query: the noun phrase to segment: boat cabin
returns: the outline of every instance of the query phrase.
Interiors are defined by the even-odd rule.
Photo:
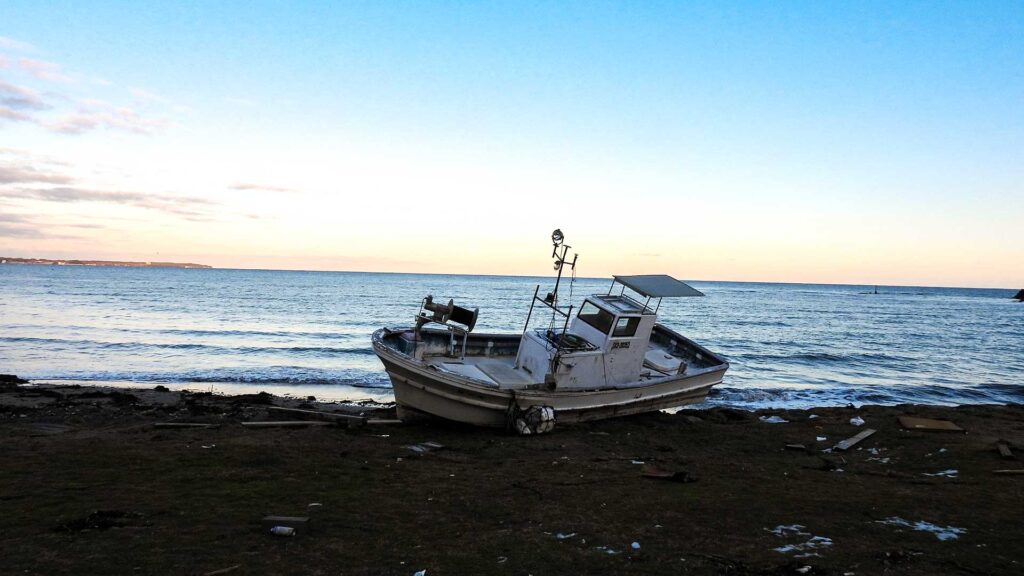
[[[567,315],[565,328],[528,330],[524,335],[517,355],[515,367],[529,373],[535,382],[542,382],[557,389],[588,388],[622,385],[636,381],[643,374],[645,362],[663,373],[678,373],[683,365],[682,359],[651,348],[650,343],[662,297],[703,296],[699,291],[667,275],[645,275],[641,276],[615,276],[608,293],[588,296],[573,316]],[[626,293],[626,288],[639,295],[637,299]],[[656,300],[656,306],[651,308],[652,300]]]

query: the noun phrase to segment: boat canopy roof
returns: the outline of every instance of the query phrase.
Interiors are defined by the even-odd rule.
[[[705,296],[701,292],[686,284],[667,275],[661,274],[657,275],[651,275],[613,276],[615,281],[648,298],[678,297]]]

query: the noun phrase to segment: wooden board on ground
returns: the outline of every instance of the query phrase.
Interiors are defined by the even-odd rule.
[[[850,438],[837,443],[834,447],[834,450],[845,451],[867,438],[874,434],[877,431],[874,429],[866,429]]]
[[[950,421],[909,416],[899,416],[898,419],[901,425],[906,429],[913,430],[936,431],[943,431],[964,432],[965,430]]]
[[[260,428],[263,427],[296,427],[319,426],[332,426],[337,424],[333,422],[317,421],[257,421],[253,422],[242,422],[241,424],[246,427]]]
[[[366,423],[366,418],[362,416],[310,410],[284,407],[268,406],[267,410],[281,413],[290,414],[302,417],[337,421],[346,423],[350,426],[360,426]]]

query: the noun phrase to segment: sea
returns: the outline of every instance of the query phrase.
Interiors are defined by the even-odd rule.
[[[36,381],[73,384],[171,388],[231,394],[265,392],[326,401],[393,401],[390,383],[371,347],[371,333],[380,327],[410,326],[424,295],[480,310],[476,332],[521,333],[536,286],[544,294],[553,288],[554,278],[538,277],[250,270],[0,265],[0,371]],[[1016,290],[880,286],[872,286],[690,281],[706,297],[664,299],[659,321],[729,359],[730,369],[705,403],[749,409],[913,403],[946,405],[1024,403],[1024,304],[1010,300]],[[611,279],[562,278],[560,300],[578,305],[587,294],[608,292]],[[537,312],[532,325],[552,324],[551,315]]]

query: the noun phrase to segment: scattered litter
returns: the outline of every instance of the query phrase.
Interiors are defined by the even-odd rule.
[[[444,445],[432,441],[424,442],[419,444],[403,446],[408,449],[418,454],[422,454],[436,450],[443,449]]]
[[[772,529],[765,528],[763,529],[779,537],[790,535],[805,536],[809,536],[812,534],[801,531],[807,527],[797,524],[787,526],[785,525],[780,525]]]
[[[497,560],[497,563],[502,563],[506,562],[508,558],[504,556],[499,556]]]
[[[812,568],[813,567],[808,565],[796,569],[795,571],[801,574],[805,574],[809,572]]]
[[[217,444],[212,444],[210,445],[202,445],[201,448],[206,449],[214,448],[216,445]]]
[[[316,502],[307,505],[308,510],[309,509],[318,509],[322,507],[322,503]]]
[[[559,540],[563,540],[575,537],[578,534],[574,532],[572,533],[567,533],[569,534],[562,533],[558,533],[554,536]]]
[[[865,420],[863,420],[860,416],[856,416],[852,418],[849,421],[851,425],[857,426],[861,426],[865,424]]]
[[[644,465],[641,471],[641,475],[648,478],[669,480],[677,482],[686,483],[695,482],[697,479],[685,471],[674,471],[666,470],[654,465]]]
[[[819,536],[813,536],[805,542],[796,544],[789,544],[773,549],[776,551],[783,554],[796,552],[805,553],[818,549],[829,547],[833,544],[832,540],[828,538]]]
[[[808,416],[808,419],[815,419],[819,418],[819,416],[815,414],[812,414]]]
[[[834,449],[842,451],[847,450],[863,440],[874,434],[877,430],[868,428],[848,439],[842,441],[835,445]]]
[[[797,450],[806,450],[806,446],[802,444],[786,444],[785,447],[786,449]]]
[[[777,423],[788,423],[788,421],[776,415],[771,416],[762,416],[758,419],[763,422],[772,424]]]
[[[639,543],[637,542],[632,542],[631,547],[634,550],[640,550],[641,547]]]
[[[280,536],[290,536],[306,531],[309,521],[309,517],[274,516],[272,515],[263,518],[261,523],[264,530],[272,534]]]
[[[906,527],[919,531],[924,531],[933,533],[941,541],[953,540],[966,533],[967,529],[950,526],[940,526],[924,521],[920,521],[912,523],[899,517],[891,517],[880,521],[875,521],[878,523]]]
[[[426,576],[427,574],[427,570],[425,569],[423,570],[421,570],[414,573],[413,576]]]
[[[609,555],[613,555],[618,554],[618,552],[606,546],[598,546],[593,549],[600,551],[601,551]]]
[[[816,439],[816,441],[821,442],[827,441],[827,437],[825,436],[817,436]]]
[[[957,478],[958,472],[955,468],[946,470],[934,473],[922,473],[926,476],[937,477],[944,477]]]
[[[882,458],[870,457],[866,460],[869,461],[876,461],[882,464],[887,464],[891,461],[889,457]]]
[[[1001,442],[997,442],[996,447],[1001,457],[1005,459],[1012,459],[1013,455],[1009,446],[1006,442],[999,441]]]
[[[947,420],[943,420],[923,418],[908,416],[899,416],[898,419],[902,427],[906,429],[930,431],[947,431],[964,432],[965,430],[952,422]]]
[[[632,459],[631,464],[638,465],[642,465],[646,463],[643,461],[637,460],[633,460]]]

